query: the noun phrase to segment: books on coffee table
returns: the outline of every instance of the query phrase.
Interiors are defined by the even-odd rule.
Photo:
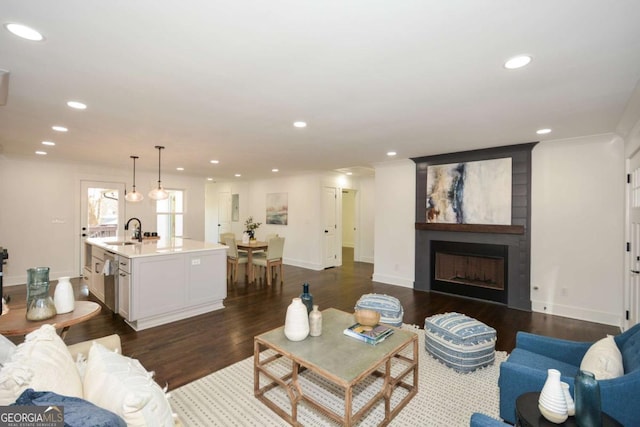
[[[372,327],[370,326],[364,326],[359,323],[355,323],[355,324],[345,329],[344,334],[350,337],[360,340],[369,344],[374,345],[385,340],[389,336],[393,333],[393,328],[379,324]]]

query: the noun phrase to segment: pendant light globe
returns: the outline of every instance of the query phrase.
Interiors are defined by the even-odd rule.
[[[164,200],[169,197],[169,193],[162,187],[161,182],[161,150],[165,148],[164,146],[155,146],[156,149],[158,149],[159,157],[158,155],[159,160],[158,175],[158,187],[150,191],[148,195],[151,199],[156,200]]]
[[[129,157],[133,159],[133,181],[132,190],[131,192],[127,192],[125,196],[125,200],[129,202],[136,202],[141,201],[145,198],[144,197],[141,193],[136,191],[135,178],[135,165],[136,159],[140,158],[137,156],[131,156]]]

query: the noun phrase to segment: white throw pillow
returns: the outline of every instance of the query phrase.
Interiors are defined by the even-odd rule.
[[[608,336],[596,342],[590,348],[583,358],[580,367],[581,370],[588,371],[594,374],[595,378],[599,380],[616,378],[622,376],[624,372],[622,356],[614,340],[613,336]]]
[[[11,357],[15,351],[16,345],[11,341],[2,335],[0,335],[0,368],[7,362],[11,359]]]
[[[16,348],[10,360],[0,369],[0,405],[8,405],[14,402],[25,389],[32,388],[37,391],[51,391],[62,395],[83,398],[82,384],[74,362],[66,346],[52,325],[47,324],[30,333],[25,337],[25,341]]]
[[[84,380],[84,398],[89,401],[101,407],[109,410],[121,416],[129,426],[165,426],[170,427],[174,426],[173,415],[165,393],[153,379],[153,375],[145,370],[139,361],[111,351],[95,341],[89,353]]]

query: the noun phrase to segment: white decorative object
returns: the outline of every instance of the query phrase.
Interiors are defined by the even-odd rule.
[[[540,394],[539,403],[538,407],[542,415],[549,421],[556,424],[562,424],[568,417],[568,411],[566,398],[560,381],[561,375],[559,371],[555,369],[549,369],[547,378]]]
[[[244,232],[242,236],[242,243],[244,244],[248,244],[250,240],[250,237],[248,233],[246,232]]]
[[[319,305],[313,305],[313,310],[309,314],[309,323],[310,333],[309,331],[310,336],[320,336],[322,333],[322,314],[319,310]]]
[[[70,312],[74,310],[75,306],[75,297],[73,287],[70,281],[70,277],[59,277],[54,293],[54,302],[57,314],[61,314]]]
[[[309,333],[309,319],[306,306],[303,304],[301,298],[293,298],[291,303],[287,309],[284,328],[284,333],[287,338],[292,341],[300,341],[305,339]]]
[[[570,388],[569,384],[565,382],[561,382],[561,385],[563,389],[563,391],[565,395],[565,399],[567,404],[567,408],[568,416],[574,416],[575,414],[575,404],[573,399],[570,393]]]

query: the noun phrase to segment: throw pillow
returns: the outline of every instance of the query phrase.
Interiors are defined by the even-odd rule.
[[[624,371],[621,353],[614,340],[613,336],[608,336],[596,342],[589,348],[581,362],[580,369],[586,371],[592,372],[597,380],[610,379],[622,376]]]
[[[1,335],[0,336],[0,367],[4,365],[8,361],[9,361],[14,352],[15,352],[16,346],[12,341]]]
[[[13,405],[28,406],[26,405],[49,406],[63,406],[64,422],[64,426],[75,427],[89,426],[96,427],[126,427],[126,423],[117,415],[80,398],[64,396],[51,392],[42,392],[31,389],[26,389],[19,397]]]
[[[25,341],[17,347],[11,358],[0,370],[0,405],[8,405],[14,402],[23,391],[28,388],[50,391],[63,395],[82,398],[83,394],[82,384],[74,362],[65,344],[57,334],[55,328],[51,325],[46,324],[25,336]]]
[[[174,423],[173,415],[164,390],[153,380],[152,373],[147,372],[141,364],[136,360],[111,351],[95,341],[89,353],[84,381],[84,395],[85,399],[122,417],[129,426],[161,426],[172,427]]]

